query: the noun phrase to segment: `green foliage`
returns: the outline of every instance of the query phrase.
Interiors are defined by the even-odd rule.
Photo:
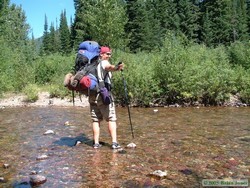
[[[245,40],[249,40],[249,33],[247,34],[248,27],[247,26],[247,19],[248,19],[246,11],[247,11],[247,5],[245,1],[233,0],[229,1],[227,0],[222,0],[210,1],[206,0],[201,2],[201,13],[202,17],[201,28],[200,30],[202,34],[201,39],[206,45],[211,46],[215,46],[223,44],[228,46],[232,42],[239,40],[243,41]]]
[[[69,54],[72,50],[72,49],[70,45],[70,33],[69,28],[67,22],[66,14],[66,10],[63,10],[65,11],[61,13],[60,22],[59,33],[60,31],[60,40],[61,46],[60,51],[64,54]],[[54,44],[53,42],[52,44]],[[55,40],[55,37],[54,38]]]
[[[192,104],[198,102],[208,105],[218,105],[228,100],[230,95],[238,95],[243,102],[250,103],[250,55],[248,38],[250,34],[246,30],[246,4],[242,1],[191,1],[199,4],[194,4],[184,1],[157,1],[159,5],[152,1],[125,1],[114,0],[110,1],[75,0],[76,16],[72,31],[73,43],[77,45],[89,36],[101,44],[110,44],[113,49],[112,61],[116,64],[120,61],[125,62],[124,76],[127,83],[128,92],[131,103],[141,106],[149,106],[153,103],[161,104],[188,103]],[[28,100],[35,101],[40,88],[46,87],[52,97],[64,97],[71,94],[63,85],[64,75],[71,71],[76,56],[64,46],[66,56],[59,54],[58,45],[53,46],[52,43],[58,44],[59,34],[63,32],[66,27],[66,22],[58,33],[51,24],[49,33],[47,24],[45,21],[42,53],[38,57],[34,41],[27,38],[28,25],[25,20],[25,15],[19,6],[9,6],[9,0],[0,5],[0,85],[0,95],[5,92],[19,92],[24,91],[28,95]],[[124,88],[122,75],[115,71],[114,75],[114,95],[120,104],[124,103]],[[127,48],[127,38],[131,38],[129,46],[136,54],[120,51]],[[203,44],[191,43],[198,37]],[[65,21],[66,16],[63,12],[61,22]],[[127,37],[124,31],[128,19],[130,21],[126,26]],[[60,42],[67,39],[65,34]],[[199,21],[199,29],[197,33],[197,21]],[[198,14],[197,7],[201,8]],[[125,14],[128,7],[127,17]],[[202,19],[198,18],[201,13]]]
[[[34,102],[38,100],[39,88],[36,84],[28,84],[28,86],[27,84],[23,90],[23,93],[26,95],[26,99],[24,99],[28,102]]]
[[[28,36],[29,26],[26,22],[26,17],[24,12],[20,7],[13,4],[12,6],[7,7],[3,10],[3,14],[0,14],[0,30],[1,36],[4,36],[5,40],[8,41],[9,45],[15,48],[20,47],[18,48],[23,47],[28,39],[27,34]]]
[[[12,91],[12,92],[16,92],[21,91],[26,84],[29,83],[33,82],[33,77],[32,69],[29,65],[26,57],[24,51],[21,50],[23,49],[16,50],[14,54],[12,48],[8,45],[10,44],[0,37],[0,43],[1,41],[0,50],[0,60],[1,62],[0,67],[1,73],[0,77],[1,79],[0,84],[1,92]]]
[[[160,24],[160,20],[156,19],[155,17],[155,13],[156,11],[157,13],[156,6],[154,10],[153,7],[155,6],[155,2],[139,0],[135,1],[129,1],[127,7],[128,7],[127,12],[129,20],[126,26],[126,30],[129,34],[129,46],[130,50],[134,52],[142,50],[150,51],[157,48],[161,45],[160,41],[162,37],[162,34]]]
[[[144,52],[145,53],[138,53],[137,55],[131,54],[119,54],[120,60],[124,62],[126,67],[124,71],[124,78],[126,82],[130,98],[131,103],[142,106],[149,106],[152,102],[159,92],[159,84],[157,80],[154,80],[153,64],[157,61],[158,57],[153,54],[149,54]],[[122,100],[125,96],[123,81],[121,76],[116,72],[114,76],[114,83],[115,87],[114,88],[115,92],[114,92],[118,100]],[[123,57],[120,56],[125,56]]]
[[[76,41],[75,44],[79,44],[82,40],[91,39],[98,41],[100,44],[112,46],[112,48],[117,48],[122,47],[126,45],[125,38],[124,26],[127,20],[125,13],[125,9],[123,1],[118,0],[99,0],[95,1],[91,0],[85,1],[79,1],[75,2],[75,6],[77,7],[76,12],[76,17],[73,29],[73,33],[77,36],[74,36]]]
[[[179,33],[183,33],[189,40],[192,40],[197,41],[198,32],[199,30],[199,26],[198,22],[200,15],[199,11],[199,7],[196,5],[191,1],[183,0],[179,0],[181,1],[177,1],[177,6],[176,4],[178,17],[178,27]]]
[[[59,84],[54,84],[49,86],[48,89],[49,94],[50,92],[50,96],[51,98],[56,97],[63,98],[70,95],[71,92],[64,87],[62,83],[57,83]],[[58,80],[61,81],[63,80]]]
[[[236,43],[232,43],[228,48],[228,50],[230,58],[230,62],[234,64],[235,65],[240,65],[245,68],[248,69],[250,69],[250,42],[234,42]]]
[[[62,75],[66,73],[66,72],[70,72],[71,66],[73,66],[74,58],[71,54],[71,56],[62,56],[58,54],[53,54],[55,55],[50,55],[42,57],[36,60],[36,61],[34,64],[35,75],[35,79],[36,83],[41,84],[55,83],[58,79],[59,76],[61,81],[62,79]]]
[[[229,58],[224,47],[218,47],[214,49],[210,49],[199,45],[184,46],[175,38],[171,36],[173,38],[167,38],[162,54],[162,60],[155,65],[155,71],[156,79],[161,80],[160,84],[164,87],[162,95],[165,99],[164,103],[173,103],[177,102],[179,103],[183,102],[192,103],[198,101],[204,104],[211,104],[216,105],[225,102],[228,98],[230,93],[240,92],[239,91],[236,86],[243,83],[237,83],[233,76],[238,73],[230,66]]]
[[[249,104],[250,102],[250,69],[246,70],[240,66],[236,66],[234,69],[234,75],[232,77],[235,83],[235,92],[231,92],[234,94],[238,94],[239,95],[241,100],[246,103]]]

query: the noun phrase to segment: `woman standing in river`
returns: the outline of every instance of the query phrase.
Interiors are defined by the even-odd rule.
[[[117,149],[121,148],[117,141],[117,126],[116,119],[117,121],[116,115],[115,106],[113,98],[111,93],[111,103],[109,104],[104,104],[102,97],[96,95],[99,95],[95,93],[94,94],[90,94],[89,98],[91,117],[92,121],[94,145],[92,146],[96,149],[101,147],[102,146],[99,141],[100,133],[100,122],[105,119],[108,123],[108,127],[112,142],[112,149]],[[111,72],[116,71],[122,70],[123,68],[123,64],[115,65],[110,64],[109,59],[111,58],[112,52],[111,54],[111,49],[109,47],[103,46],[100,50],[99,65],[101,69],[102,80],[103,79],[105,83],[105,85],[111,85],[111,79],[112,75]],[[108,87],[109,93],[111,88],[112,87]]]

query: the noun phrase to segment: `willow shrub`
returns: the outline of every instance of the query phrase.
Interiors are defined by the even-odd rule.
[[[1,63],[0,68],[1,72],[0,79],[0,92],[15,92],[17,93],[21,91],[26,85],[26,84],[30,83],[34,81],[33,77],[33,72],[32,68],[26,58],[23,52],[21,50],[23,49],[16,49],[14,54],[13,49],[9,49],[11,48],[3,41],[0,41],[1,42],[0,53],[0,59]]]
[[[231,93],[233,94],[236,94],[240,96],[241,101],[245,103],[250,104],[250,69],[247,70],[245,69],[241,66],[235,66],[234,69],[235,74],[234,74],[232,79],[234,80],[236,84],[235,85],[235,92]]]
[[[218,104],[223,102],[229,98],[230,93],[236,90],[236,84],[233,76],[235,73],[229,63],[229,59],[224,47],[218,47],[215,49],[210,49],[200,45],[196,45],[184,46],[179,40],[172,36],[167,39],[161,53],[162,60],[155,65],[155,73],[156,79],[161,80],[160,82],[164,90],[161,96],[165,96],[165,103],[180,103],[185,102],[192,103],[198,101],[207,104]]]
[[[23,92],[26,96],[26,99],[24,99],[28,102],[34,102],[38,100],[39,89],[37,85],[35,84],[27,84],[23,90]]]
[[[154,52],[150,53],[140,52],[136,54],[132,54],[119,52],[114,53],[113,60],[115,64],[122,60],[125,64],[124,75],[127,82],[128,92],[131,102],[140,106],[147,106],[153,103],[167,104],[182,103],[188,103],[192,104],[198,102],[208,105],[218,105],[228,100],[231,94],[239,94],[243,101],[249,102],[249,92],[250,76],[245,69],[238,66],[233,66],[230,62],[230,57],[226,48],[222,46],[215,48],[208,48],[203,45],[193,44],[183,45],[181,39],[177,38],[173,36],[169,36],[166,40],[164,45],[160,52]],[[121,100],[124,98],[124,94],[121,95],[124,91],[122,78],[120,74],[114,73],[115,88],[114,88],[116,99]]]
[[[11,62],[11,58],[13,54],[12,52],[13,50],[9,47],[8,46],[6,41],[0,36],[0,71],[1,72],[0,77],[0,95],[1,95],[5,92],[9,91],[13,91],[14,90],[11,82],[13,80],[9,79],[9,75],[7,70],[8,70],[10,66],[9,65]]]
[[[63,86],[63,84],[64,76],[69,72],[70,72],[72,67],[74,64],[74,54],[67,56],[62,56],[59,54],[53,54],[55,55],[44,56],[38,59],[34,64],[35,76],[34,75],[37,84],[40,85],[46,86],[46,89],[49,90],[51,96],[54,97],[63,97],[69,94],[68,90]]]
[[[230,62],[235,65],[240,65],[246,69],[250,69],[250,41],[244,43],[242,42],[237,42],[233,43],[228,47],[228,51],[230,59]]]
[[[114,84],[114,94],[117,100],[125,102],[124,100],[125,98],[124,84],[123,79],[124,77],[127,87],[127,91],[130,101],[134,105],[145,106],[149,106],[151,102],[153,102],[159,91],[159,83],[154,78],[153,64],[157,61],[158,57],[151,53],[140,52],[136,54],[133,54],[118,52],[117,51],[112,59],[114,65],[121,61],[126,65],[123,72],[123,78],[121,73],[116,72],[113,74]]]

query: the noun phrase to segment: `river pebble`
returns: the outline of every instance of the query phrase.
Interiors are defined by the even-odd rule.
[[[159,178],[163,178],[167,176],[167,171],[157,170],[149,174],[152,176],[158,177]]]
[[[74,145],[75,146],[77,146],[81,144],[83,142],[79,141],[76,141]]]
[[[135,148],[136,146],[136,144],[132,143],[130,143],[126,146],[129,148]]]
[[[53,130],[47,130],[44,134],[44,135],[55,134]]]
[[[44,160],[48,158],[48,156],[44,154],[45,155],[41,155],[36,158],[38,160]]]
[[[242,136],[244,137],[239,137],[239,138],[241,141],[250,142],[250,136]]]
[[[40,175],[34,175],[30,177],[30,183],[35,186],[45,183],[47,180],[48,179],[44,176]]]
[[[10,165],[8,164],[3,164],[3,167],[6,169],[10,167]]]
[[[34,170],[30,172],[30,175],[36,175],[37,173],[38,172]]]
[[[71,125],[69,121],[67,121],[63,124],[66,126],[70,126]]]

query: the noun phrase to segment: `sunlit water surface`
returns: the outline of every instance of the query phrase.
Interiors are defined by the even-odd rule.
[[[130,108],[134,135],[134,140],[132,137],[127,108],[117,108],[118,124],[118,141],[125,149],[121,151],[113,151],[110,147],[111,142],[107,127],[107,123],[103,122],[101,126],[101,140],[105,146],[97,150],[92,148],[92,131],[88,108],[67,107],[67,108],[52,107],[40,108],[25,107],[21,108],[6,108],[0,110],[0,187],[31,187],[29,180],[34,173],[44,176],[48,180],[39,187],[67,187],[71,188],[86,187],[159,187],[201,187],[202,179],[250,179],[250,151],[249,147],[250,137],[250,108],[145,108]],[[156,170],[166,171],[168,176],[160,178],[151,175]],[[130,143],[135,143],[137,147],[133,150],[125,147]],[[55,134],[44,135],[47,130],[52,130]],[[41,160],[37,159],[42,155],[47,155],[46,159]],[[74,146],[78,140],[81,144]],[[68,121],[69,125],[64,123]]]

